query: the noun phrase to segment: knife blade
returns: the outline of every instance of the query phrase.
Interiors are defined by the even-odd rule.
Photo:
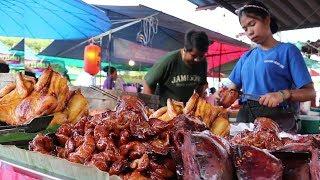
[[[261,96],[252,94],[250,94],[243,93],[239,96],[241,96],[241,98],[249,100],[258,101],[259,101],[259,100]]]

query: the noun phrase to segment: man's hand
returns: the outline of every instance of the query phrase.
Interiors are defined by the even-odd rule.
[[[155,90],[149,86],[146,82],[145,80],[143,83],[143,94],[153,95]]]
[[[206,94],[207,84],[202,85],[198,86],[195,90],[199,95],[201,97],[205,98],[206,96]]]

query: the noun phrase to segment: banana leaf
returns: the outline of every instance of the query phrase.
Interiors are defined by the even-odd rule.
[[[38,152],[34,152],[21,149],[14,146],[6,145],[0,145],[0,160],[14,164],[24,168],[34,170],[41,173],[55,177],[59,179],[68,179],[87,180],[91,179],[98,180],[117,180],[121,179],[117,176],[109,176],[109,174],[98,169],[94,167],[86,166],[81,164],[75,163],[70,162],[64,159],[63,159],[49,155],[42,154]]]
[[[36,133],[29,133],[21,132],[11,133],[0,135],[0,144],[12,145],[16,145],[19,147],[26,149],[28,145],[28,142],[32,140],[38,133],[48,134],[49,133],[55,133],[57,129],[58,129],[60,125],[55,125],[53,126],[48,126],[46,130]]]

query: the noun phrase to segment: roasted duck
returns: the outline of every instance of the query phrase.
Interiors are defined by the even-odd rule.
[[[221,99],[218,102],[219,105],[225,107],[223,108],[227,108],[231,106],[236,100],[237,99],[239,98],[239,92],[237,90],[233,89],[230,89],[224,88],[220,91],[220,95]]]

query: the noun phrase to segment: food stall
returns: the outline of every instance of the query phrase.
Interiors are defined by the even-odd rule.
[[[227,114],[227,110],[239,96],[239,91],[225,89],[221,94],[221,98],[217,105],[212,105],[195,92],[186,104],[171,99],[167,99],[167,106],[158,108],[158,97],[117,91],[106,91],[94,86],[86,88],[68,85],[67,79],[50,67],[44,67],[38,81],[21,73],[6,80],[0,90],[0,178],[5,179],[145,179],[294,179],[320,179],[320,173],[319,148],[320,138],[319,134],[300,135],[281,132],[279,125],[271,119],[260,117],[252,124],[231,124]],[[168,26],[173,26],[169,21]]]
[[[0,118],[7,126],[0,126],[0,165],[2,177],[23,177],[27,179],[134,179],[142,178],[151,179],[174,179],[178,178],[191,179],[219,177],[223,179],[236,179],[261,177],[275,179],[289,179],[298,175],[304,177],[317,179],[319,175],[318,145],[320,139],[318,134],[310,135],[294,135],[281,132],[278,125],[270,119],[264,118],[258,118],[255,123],[248,127],[229,123],[226,110],[239,95],[235,92],[225,91],[218,107],[212,105],[195,93],[186,104],[168,99],[167,106],[157,109],[157,98],[134,94],[124,94],[119,92],[105,91],[95,87],[86,88],[79,90],[75,87],[69,87],[66,83],[66,79],[48,67],[39,78],[38,82],[34,83],[32,79],[17,74],[15,86],[10,83],[0,90],[4,95],[0,98]],[[14,100],[15,95],[18,89],[26,90],[27,94]],[[35,128],[32,124],[37,121],[45,126]],[[48,90],[55,94],[53,100]],[[34,107],[39,107],[38,111],[34,111]]]

